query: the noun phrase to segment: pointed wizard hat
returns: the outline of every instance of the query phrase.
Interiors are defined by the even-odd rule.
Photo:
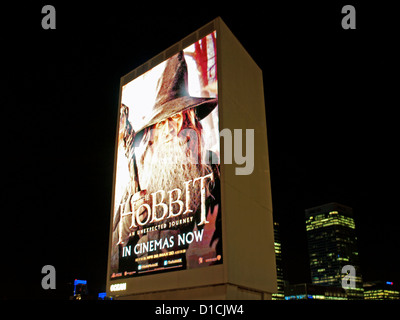
[[[143,130],[143,129],[166,119],[179,112],[193,108],[195,108],[197,118],[200,120],[206,117],[215,108],[218,103],[218,98],[202,98],[190,96],[188,92],[188,76],[187,65],[182,51],[167,60],[166,66],[164,71],[158,82],[158,91],[155,104],[152,109],[150,116],[145,119],[142,125],[136,132]]]

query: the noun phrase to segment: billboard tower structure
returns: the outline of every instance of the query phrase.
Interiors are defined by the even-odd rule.
[[[270,299],[277,289],[272,208],[262,72],[219,17],[121,78],[114,170],[113,203],[111,212],[108,269],[107,276],[107,295],[117,299]]]

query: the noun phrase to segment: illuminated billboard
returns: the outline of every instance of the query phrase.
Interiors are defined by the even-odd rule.
[[[122,86],[116,156],[111,248],[109,275],[109,280],[142,276],[170,271],[191,269],[221,264],[223,260],[222,249],[219,128],[216,31],[214,31]]]

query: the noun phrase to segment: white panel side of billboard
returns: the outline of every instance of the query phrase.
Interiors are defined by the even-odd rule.
[[[265,298],[276,291],[276,270],[274,245],[271,190],[265,110],[262,72],[236,38],[219,18],[218,23],[219,39],[219,78],[220,124],[221,128],[241,129],[243,136],[243,154],[246,150],[244,145],[246,129],[254,129],[254,167],[250,175],[236,175],[237,168],[245,165],[230,165],[221,160],[222,198],[223,217],[225,222],[224,237],[224,255],[227,266],[227,275],[229,283],[263,293]],[[221,141],[221,157],[224,158],[224,148]]]
[[[112,206],[110,221],[110,242],[107,276],[107,295],[118,299],[268,299],[276,290],[276,273],[274,247],[271,196],[262,75],[261,71],[219,17],[218,18],[211,22],[164,51],[138,68],[121,78],[119,106],[123,103],[122,95],[124,86],[145,73],[216,30],[217,73],[218,83],[218,109],[219,131],[228,128],[233,133],[234,129],[242,129],[244,141],[246,129],[254,129],[254,169],[250,175],[236,175],[235,169],[244,165],[224,164],[224,139],[220,139],[220,202],[222,238],[222,257],[208,259],[219,263],[202,267],[178,269],[164,273],[160,272],[139,276],[109,277],[116,274],[111,263],[113,236],[115,230],[114,213],[116,198],[115,194],[117,165],[114,163],[114,180]],[[118,119],[117,136],[121,133],[119,126],[121,119]],[[152,220],[159,221],[155,212]],[[204,258],[196,256],[202,264]],[[119,151],[115,150],[116,163]],[[137,225],[144,221],[137,218]],[[139,131],[143,127],[138,124]],[[130,273],[124,270],[124,275]],[[151,221],[149,216],[146,221]]]

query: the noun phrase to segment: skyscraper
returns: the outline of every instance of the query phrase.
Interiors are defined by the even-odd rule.
[[[311,208],[305,210],[306,225],[312,284],[342,287],[342,279],[345,275],[341,269],[346,265],[350,265],[354,267],[355,271],[355,277],[353,278],[355,283],[355,288],[346,290],[349,299],[363,299],[363,287],[358,255],[356,234],[352,208],[336,203],[330,203]]]
[[[276,260],[277,278],[277,293],[273,294],[272,295],[272,300],[283,300],[285,299],[284,290],[283,267],[282,262],[282,254],[281,247],[280,230],[279,223],[275,221],[274,222],[274,240],[275,256]]]

